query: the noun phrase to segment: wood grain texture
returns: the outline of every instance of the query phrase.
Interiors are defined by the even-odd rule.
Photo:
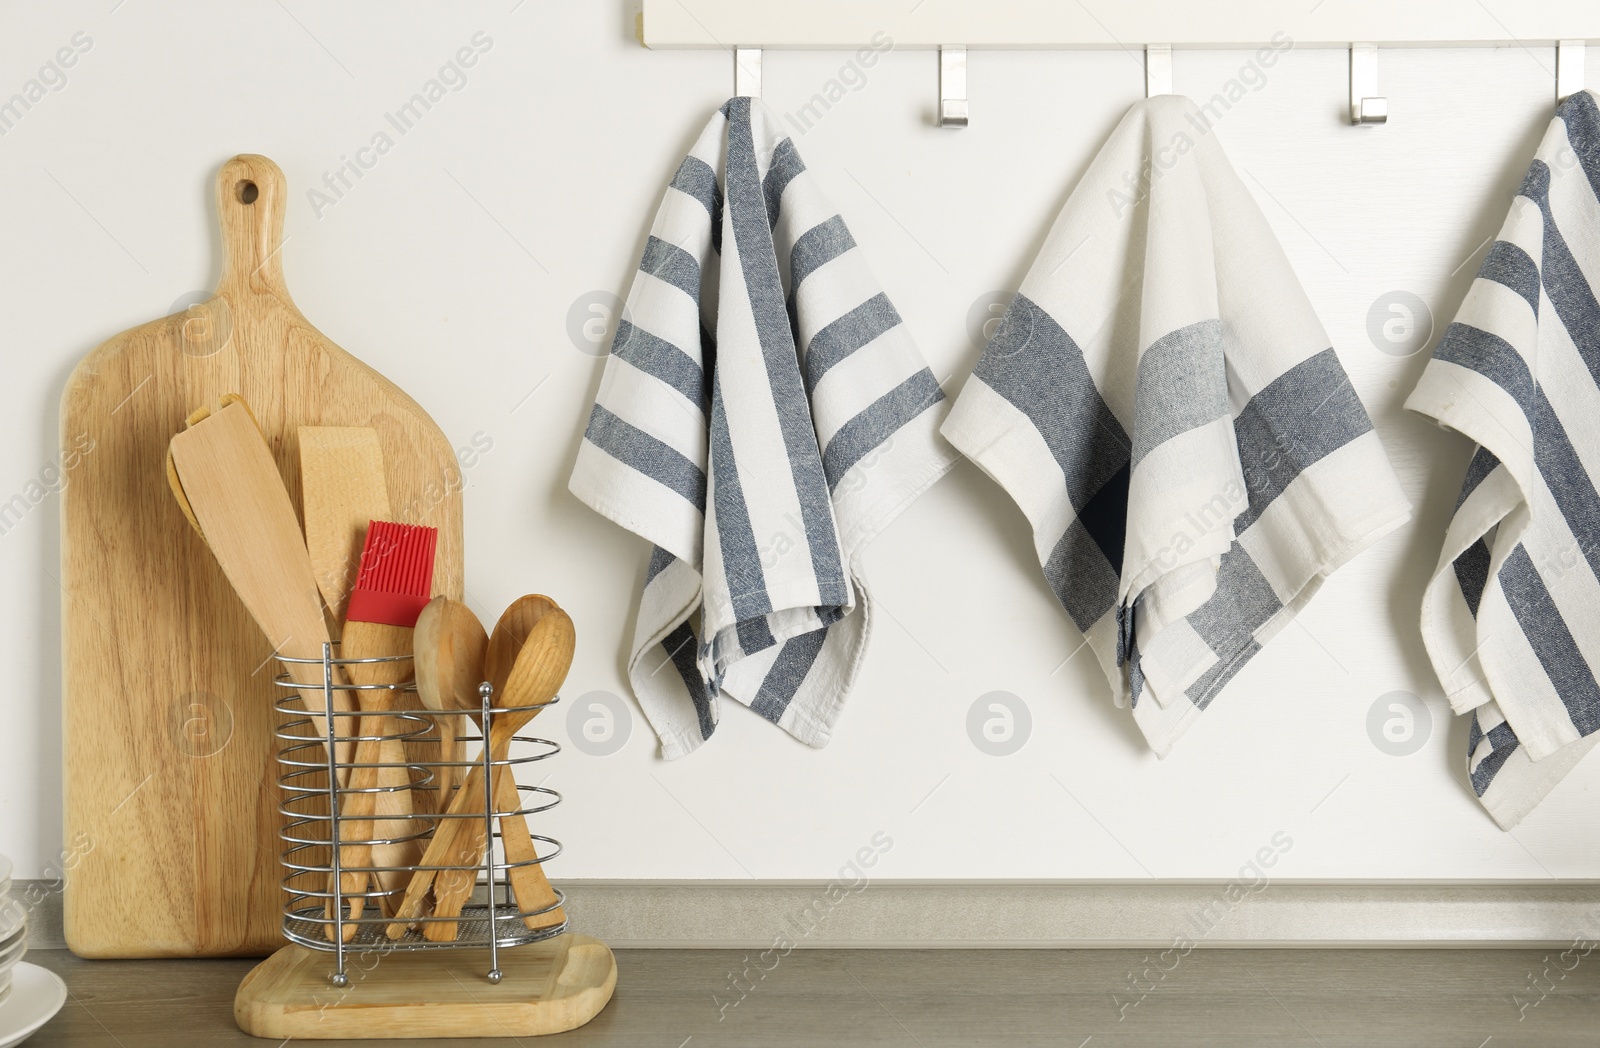
[[[230,393],[218,412],[202,408],[190,416],[189,425],[169,443],[168,473],[181,506],[196,526],[234,590],[276,654],[300,660],[322,658],[330,638],[300,526],[277,467],[246,404]],[[328,735],[328,701],[345,712],[354,708],[354,698],[345,690],[326,696],[316,690],[301,688],[300,696],[320,737]],[[301,662],[288,665],[288,673],[300,685],[322,685],[322,669]],[[350,759],[351,744],[337,741],[331,748],[343,764]]]
[[[372,520],[388,521],[392,514],[384,473],[383,457],[376,431],[368,427],[303,426],[298,429],[305,538],[315,579],[340,640],[343,659],[410,654],[410,650],[370,651],[364,648],[366,630],[355,629],[355,651],[349,624],[340,629],[350,594],[357,579],[365,536]],[[399,766],[407,757],[402,743],[391,740],[376,744],[360,743],[355,759],[357,764],[381,762],[389,766],[372,770],[353,768],[348,785],[354,791],[368,790],[379,784],[394,790],[376,796],[355,791],[346,798],[344,815],[410,815],[413,810],[409,771]],[[399,866],[414,860],[421,850],[409,844],[386,846],[350,846],[351,855],[341,854],[341,868],[347,870],[364,865]],[[410,674],[410,663],[378,667],[348,667],[355,684],[402,683]],[[351,896],[350,916],[359,917],[368,874],[348,872],[341,877],[344,895]],[[379,822],[377,838],[395,838],[415,832],[408,820]],[[357,819],[348,825],[344,840],[373,838],[374,823]],[[371,721],[361,720],[363,735],[390,734],[394,722],[378,716]],[[355,695],[363,707],[380,693],[364,689]],[[387,672],[397,677],[386,681],[371,675]],[[325,913],[332,918],[334,899],[329,897]],[[399,874],[376,875],[381,888],[384,877],[399,878]],[[394,696],[382,695],[384,709]]]
[[[568,919],[564,909],[558,905],[560,900],[546,876],[525,816],[519,813],[525,803],[515,781],[512,769],[508,768],[493,776],[494,804],[497,812],[506,813],[498,816],[505,861],[509,864],[528,864],[509,866],[504,872],[511,886],[519,909],[528,915],[523,918],[525,926],[535,930],[559,925]]]
[[[349,634],[337,626],[344,622],[348,600],[356,581],[367,529],[371,522],[396,519],[385,478],[383,451],[375,430],[368,427],[301,426],[299,433],[305,533],[317,581],[342,644]],[[393,766],[403,759],[415,763],[431,760],[440,747],[434,731],[402,743],[384,743],[382,761],[389,766],[377,771],[379,784],[397,789],[407,786],[411,776],[403,769]],[[384,794],[375,803],[379,814],[409,816],[413,811],[432,812],[434,791],[424,791]],[[420,708],[411,693],[394,694],[394,708],[402,710]],[[379,836],[390,837],[413,833],[404,822],[389,825]],[[398,865],[407,860],[403,846],[378,865]],[[358,657],[341,648],[343,658]]]
[[[374,715],[361,718],[363,740],[357,747],[349,784],[352,791],[344,800],[343,813],[350,821],[341,824],[341,841],[392,840],[393,844],[347,844],[341,847],[341,870],[341,881],[347,894],[363,892],[370,877],[385,895],[380,899],[386,916],[392,913],[410,875],[399,870],[359,872],[362,866],[395,867],[414,864],[422,854],[417,840],[400,840],[427,829],[420,820],[413,820],[412,792],[404,744],[391,737],[407,726],[401,721],[385,716],[401,693],[397,688],[413,676],[411,658],[402,661],[345,667],[356,685],[389,685],[391,687],[363,687],[356,692],[363,711]],[[342,632],[341,655],[347,659],[388,658],[412,654],[412,628],[360,621],[347,621]],[[359,918],[364,904],[360,895],[352,895],[348,906],[351,918]],[[390,791],[369,792],[380,786],[399,787]],[[346,927],[346,936],[354,936],[356,925]],[[327,913],[332,916],[332,898]]]
[[[465,604],[440,596],[433,599],[418,617],[414,641],[417,695],[424,706],[434,711],[465,709],[482,702],[476,691],[485,677],[489,637],[478,619]],[[523,918],[530,929],[556,926],[567,919],[538,859],[537,849],[521,809],[525,807],[512,775],[495,776],[495,803],[501,828],[508,877],[522,912],[549,910]],[[458,716],[438,720],[441,762],[459,760]],[[440,767],[435,770],[441,807],[449,809],[452,781],[457,768]]]
[[[440,714],[477,700],[476,690],[484,676],[484,656],[489,638],[481,623],[466,605],[438,595],[420,612],[414,635],[414,665],[418,699],[423,707]],[[440,762],[461,761],[465,718],[460,714],[433,718],[439,741]],[[457,778],[457,768],[445,766],[434,769],[438,810],[447,810]]]
[[[347,600],[357,577],[365,533],[371,520],[390,520],[391,508],[385,479],[382,451],[376,431],[368,427],[324,427],[300,426],[298,432],[305,537],[318,587],[335,622],[343,622]]]
[[[503,765],[515,734],[554,697],[570,668],[575,646],[575,629],[569,616],[546,596],[531,595],[520,598],[503,614],[489,640],[487,676],[499,684],[495,705],[515,709],[495,717],[485,742],[496,780],[509,773]],[[433,920],[424,924],[423,935],[435,941],[453,941],[457,931],[454,918],[469,898],[477,878],[475,869],[416,870],[400,907],[399,918],[389,929],[391,939],[420,913],[423,894],[431,884],[434,898]],[[423,857],[422,866],[457,864],[470,867],[480,861],[487,842],[485,825],[473,818],[454,818],[439,824]],[[472,768],[451,805],[450,814],[464,814],[483,807],[487,798],[500,798],[493,783],[486,782],[482,766]],[[503,669],[504,653],[514,649],[517,655],[509,670]],[[537,876],[544,876],[537,867],[526,867]]]
[[[1593,1048],[1600,1005],[1600,968],[1593,953],[1543,996],[1527,996],[1527,982],[1557,959],[1558,950],[1453,949],[1197,950],[1120,1021],[1111,997],[1156,956],[1147,950],[959,950],[795,949],[741,998],[728,981],[758,959],[756,950],[615,950],[620,979],[613,1000],[593,1021],[553,1043],[591,1048],[642,1045],[699,1048],[813,1048],[817,1045],[882,1045],[888,1048],[1076,1048],[1080,1047],[1161,1048],[1372,1048],[1378,1046],[1457,1048]],[[28,959],[63,974],[74,996],[60,1016],[29,1041],[27,1048],[229,1048],[266,1045],[235,1028],[230,1004],[250,965],[241,961],[83,962],[62,951],[34,951]],[[462,1035],[427,1040],[366,1042],[464,1047],[485,1042]],[[720,1013],[711,996],[740,1001]],[[174,1006],[183,1008],[184,1022],[173,1024]],[[1541,1003],[1520,1010],[1513,998]]]
[[[61,405],[62,447],[79,449],[72,482],[62,494],[63,676],[66,838],[94,841],[65,886],[66,935],[73,950],[92,957],[262,955],[280,946],[276,776],[271,649],[168,492],[162,468],[167,445],[193,407],[239,392],[255,410],[296,506],[300,500],[298,426],[368,426],[377,431],[397,520],[440,528],[436,591],[459,597],[462,580],[461,475],[451,446],[425,412],[404,392],[320,334],[293,305],[281,271],[282,222],[287,192],[282,172],[265,157],[245,155],[225,163],[215,184],[226,257],[215,297],[189,311],[128,330],[86,355],[67,382]]]
[[[551,701],[566,677],[575,649],[575,629],[569,617],[550,598],[538,594],[521,597],[504,612],[491,635],[485,670],[498,691],[493,703],[503,707],[518,707]],[[477,875],[461,870],[440,871],[433,885],[434,917],[455,915],[470,897]],[[500,808],[513,790],[504,785],[510,769],[496,766],[486,783],[481,768],[474,768],[463,783],[462,794],[471,797],[467,810],[483,804],[488,797]],[[492,762],[505,761],[515,733],[541,711],[537,709],[495,717],[486,742]],[[487,843],[485,827],[476,820],[457,820],[435,831],[441,837],[454,830],[460,835],[444,854],[481,855]],[[522,892],[517,897],[524,910],[541,894],[528,880],[542,878],[542,871],[536,866],[514,870]],[[453,940],[457,934],[454,922],[436,921],[424,925],[423,935],[440,941]],[[519,862],[532,856],[532,839],[513,840],[509,832],[505,841]],[[509,670],[503,669],[504,653],[514,649],[516,654]],[[552,896],[541,901],[540,906],[555,902]],[[545,919],[561,920],[553,911]]]
[[[234,1016],[240,1028],[256,1037],[277,1039],[418,1038],[473,1035],[505,1037],[535,1036],[566,1031],[584,1025],[607,1005],[617,982],[616,960],[604,943],[586,936],[568,934],[499,953],[502,981],[493,985],[483,978],[491,963],[488,949],[388,953],[375,959],[343,992],[329,987],[330,955],[295,946],[287,946],[249,972],[235,995]]]

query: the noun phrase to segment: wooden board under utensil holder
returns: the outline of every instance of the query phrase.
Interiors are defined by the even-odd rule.
[[[264,156],[241,155],[224,164],[215,184],[225,258],[221,280],[211,300],[115,336],[85,357],[68,380],[61,404],[62,446],[72,464],[62,499],[66,839],[92,841],[65,886],[65,932],[70,949],[85,957],[260,956],[282,946],[276,750],[272,649],[173,500],[163,469],[169,441],[196,407],[239,392],[253,408],[297,507],[300,501],[298,426],[370,426],[378,432],[396,520],[439,528],[434,592],[460,597],[462,586],[461,478],[455,453],[435,422],[403,391],[320,334],[293,305],[280,267],[287,185],[280,169]]]
[[[259,1038],[286,1039],[519,1037],[562,1032],[586,1024],[606,1006],[616,985],[617,971],[614,955],[602,941],[570,933],[500,952],[501,981],[494,985],[482,977],[489,965],[487,949],[385,953],[375,946],[369,961],[364,954],[352,953],[348,985],[338,989],[328,983],[329,955],[290,945],[259,965],[240,984],[233,1010],[240,1029]]]

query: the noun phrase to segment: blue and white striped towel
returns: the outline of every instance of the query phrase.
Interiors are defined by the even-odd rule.
[[[1306,603],[1328,573],[1408,518],[1410,510],[1366,413],[1271,231],[1192,101],[1162,95],[1132,107],[1074,190],[941,432],[1009,492],[1029,519],[1048,584],[1101,663],[1119,706],[1128,704],[1152,749],[1162,755],[1235,674]]]
[[[717,724],[723,692],[815,747],[826,745],[865,651],[872,617],[857,565],[863,546],[954,463],[954,454],[937,437],[944,395],[850,234],[768,108],[741,96],[723,105],[677,170],[656,217],[617,332],[570,482],[572,492],[601,514],[653,543],[629,665],[630,681],[668,760],[685,755],[709,738]]]
[[[1600,116],[1594,93],[1580,91],[1563,104],[1541,143],[1502,229],[1406,405],[1477,443],[1423,606],[1422,631],[1431,660],[1456,713],[1473,713],[1468,756],[1470,780],[1482,803],[1503,829],[1514,827],[1600,738],[1600,497],[1594,480],[1600,473],[1600,311],[1594,289],[1600,285]]]

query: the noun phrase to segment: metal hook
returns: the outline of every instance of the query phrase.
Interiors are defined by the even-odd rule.
[[[1358,43],[1350,46],[1350,123],[1357,125],[1386,123],[1388,115],[1388,98],[1378,94],[1377,58],[1379,49],[1376,44]]]
[[[1556,100],[1558,105],[1573,95],[1583,90],[1585,86],[1585,40],[1562,40],[1557,42],[1556,55]]]
[[[1150,98],[1159,95],[1172,94],[1172,47],[1168,45],[1148,45],[1145,50],[1146,82],[1146,97]]]
[[[968,126],[969,116],[967,89],[967,48],[957,45],[940,46],[940,95],[938,121],[939,127],[964,128]]]
[[[761,72],[762,50],[758,48],[735,47],[734,52],[735,67],[734,80],[734,95],[759,98],[761,94]]]

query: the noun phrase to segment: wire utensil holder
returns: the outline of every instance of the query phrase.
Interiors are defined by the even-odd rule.
[[[327,979],[336,987],[348,986],[348,955],[436,949],[488,948],[487,981],[500,982],[499,950],[548,939],[567,931],[566,920],[549,927],[529,928],[527,920],[560,910],[565,898],[556,888],[554,904],[527,910],[513,897],[508,870],[546,861],[561,853],[558,839],[531,833],[541,852],[537,858],[508,864],[499,848],[498,820],[504,816],[534,816],[560,804],[561,794],[547,787],[517,785],[517,810],[496,809],[495,772],[514,777],[514,767],[548,759],[561,750],[553,740],[518,735],[513,738],[529,755],[494,760],[487,743],[495,717],[538,710],[560,700],[520,707],[495,707],[492,684],[481,684],[478,716],[483,750],[477,759],[445,761],[429,749],[474,711],[421,709],[416,702],[396,701],[383,713],[335,709],[335,695],[382,689],[414,694],[415,684],[349,684],[343,666],[410,661],[410,656],[340,660],[329,642],[321,659],[277,657],[286,670],[276,678],[280,776],[284,876],[283,935],[292,943],[333,954],[334,966]],[[375,886],[378,874],[413,876],[419,871],[460,871],[482,878],[483,902],[470,903],[456,916],[421,915],[399,938],[389,938],[385,898],[397,902],[392,892]],[[482,819],[486,843],[482,861],[473,865],[369,865],[341,867],[341,847],[351,845],[373,849],[416,842],[421,847],[447,819]],[[373,828],[368,836],[349,838],[343,808],[356,793],[391,794],[410,789],[414,798],[434,794],[433,811],[419,810],[408,816],[362,814],[359,821]],[[439,796],[438,772],[452,767],[463,782],[475,767],[484,774],[484,808],[450,813],[451,797]],[[354,764],[355,749],[364,740],[412,748],[405,760]],[[430,941],[418,931],[427,923],[457,921],[457,935],[450,941]],[[356,790],[347,784],[353,768],[378,769],[374,786]],[[320,666],[321,682],[295,683],[289,671],[298,666]],[[345,893],[341,875],[361,874],[362,891]],[[409,831],[396,836],[378,836],[381,825],[405,822]],[[359,895],[363,905],[359,918],[347,915],[348,902]],[[412,760],[418,748],[436,759]],[[351,761],[340,760],[342,749],[350,750]]]

